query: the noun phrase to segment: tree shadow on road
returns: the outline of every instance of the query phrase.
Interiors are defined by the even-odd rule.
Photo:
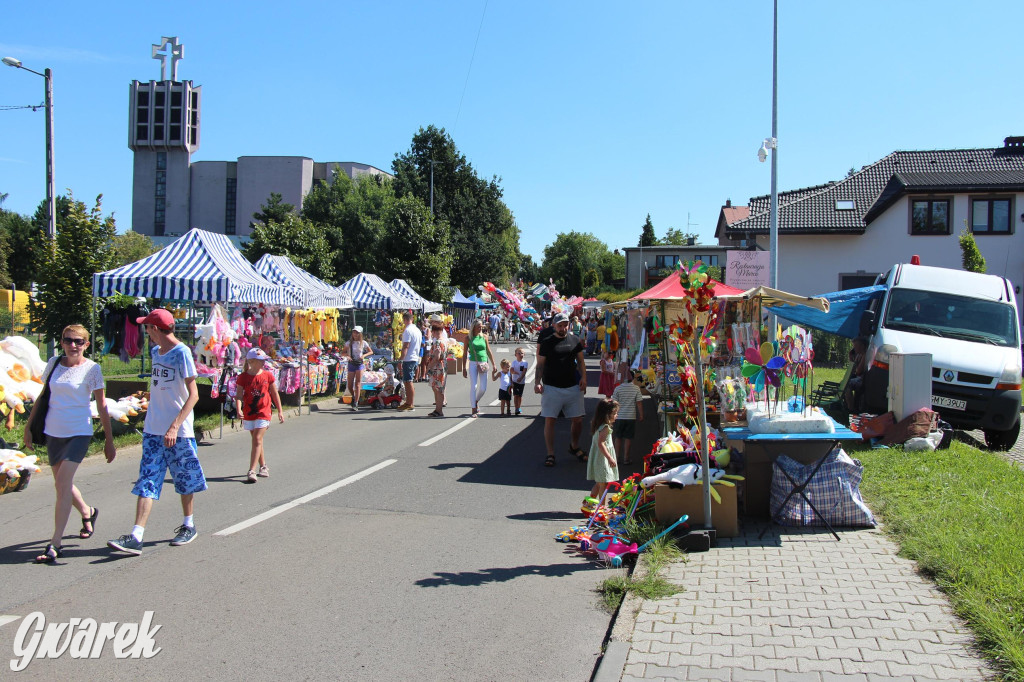
[[[476,587],[490,583],[505,582],[525,576],[563,577],[582,571],[604,570],[600,565],[578,561],[571,563],[544,565],[530,565],[502,568],[489,568],[476,571],[446,572],[435,572],[434,577],[417,580],[414,584],[421,587],[440,587],[452,585],[459,586]]]

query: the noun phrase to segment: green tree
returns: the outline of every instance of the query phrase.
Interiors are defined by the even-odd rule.
[[[572,231],[567,233],[559,233],[553,243],[544,248],[544,259],[541,269],[543,279],[554,279],[560,293],[566,296],[582,295],[585,285],[585,275],[590,270],[600,273],[604,256],[608,251],[607,245],[592,234]]]
[[[102,217],[101,204],[102,195],[98,196],[93,209],[87,209],[83,202],[76,201],[70,193],[58,201],[56,241],[51,242],[41,235],[39,247],[43,256],[43,266],[36,277],[38,292],[36,298],[30,305],[30,317],[35,326],[48,338],[56,341],[65,325],[76,323],[89,326],[91,319],[92,291],[92,275],[109,268],[112,241],[116,231],[113,215]]]
[[[528,284],[539,282],[542,277],[540,267],[534,261],[531,255],[527,254],[522,254],[519,269],[514,278]]]
[[[135,262],[155,253],[158,249],[148,236],[130,230],[122,234],[118,234],[113,237],[111,248],[110,268],[115,268]]]
[[[650,214],[647,214],[645,222],[642,228],[642,232],[637,246],[644,247],[653,246],[658,243],[653,224],[652,225]]]
[[[396,155],[392,165],[395,197],[403,197],[410,193],[426,206],[431,206],[431,170],[433,166],[433,202],[435,218],[446,222],[450,225],[451,243],[455,257],[451,271],[452,282],[462,288],[473,290],[484,281],[508,282],[520,268],[519,231],[512,213],[502,200],[503,192],[497,175],[488,180],[480,178],[445,129],[431,126],[420,128],[407,151]]]
[[[296,214],[294,205],[283,202],[281,194],[272,192],[270,195],[266,204],[261,205],[260,211],[253,213],[253,219],[258,223],[267,224],[271,222],[284,222],[287,216]]]
[[[601,257],[601,263],[600,270],[602,283],[609,284],[618,280],[624,280],[625,276],[626,259],[624,255],[616,251],[606,251]]]
[[[695,240],[698,238],[698,233],[685,232],[670,226],[666,231],[665,235],[658,243],[662,245],[686,245],[691,238]]]
[[[330,281],[334,278],[333,256],[327,240],[325,228],[302,219],[293,214],[287,214],[282,221],[271,221],[264,223],[257,223],[251,235],[250,241],[242,247],[243,255],[253,263],[266,253],[281,256],[287,256],[294,264],[321,279]]]
[[[395,201],[383,221],[384,234],[382,238],[380,251],[377,257],[375,270],[386,282],[396,278],[403,279],[422,296],[430,300],[440,301],[449,299],[450,283],[450,270],[453,261],[448,224],[431,216],[428,207],[410,194]]]
[[[962,253],[962,261],[963,269],[970,272],[982,273],[986,273],[986,260],[982,255],[971,232],[968,228],[965,219],[964,227],[959,237],[959,243]]]

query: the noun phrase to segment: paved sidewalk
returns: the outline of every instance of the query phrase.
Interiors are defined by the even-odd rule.
[[[688,680],[967,680],[991,677],[991,672],[971,647],[970,633],[952,613],[947,600],[932,583],[916,574],[914,563],[896,556],[896,546],[877,529],[841,530],[839,543],[823,529],[797,529],[772,526],[761,541],[757,537],[765,523],[747,523],[741,537],[721,540],[710,552],[689,554],[689,561],[668,568],[667,579],[686,586],[686,591],[666,600],[625,603],[615,630],[628,640],[631,617],[636,614],[621,680],[683,679]]]

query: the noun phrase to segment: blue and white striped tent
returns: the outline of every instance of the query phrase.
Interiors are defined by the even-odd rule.
[[[407,298],[393,289],[378,276],[368,273],[361,273],[339,286],[340,288],[352,294],[355,309],[399,310],[420,308],[416,302]]]
[[[133,263],[111,270],[93,275],[93,295],[101,297],[121,293],[129,296],[203,302],[256,303],[302,306],[301,292],[272,283],[255,270],[226,236],[194,228],[156,253]]]
[[[352,295],[348,292],[328,284],[294,264],[287,256],[278,256],[265,253],[254,265],[255,269],[272,282],[299,290],[305,299],[305,308],[353,308]]]
[[[436,312],[440,311],[442,307],[440,303],[429,301],[420,296],[404,279],[396,278],[388,284],[399,293],[414,301],[418,304],[415,308],[420,309],[424,312]]]

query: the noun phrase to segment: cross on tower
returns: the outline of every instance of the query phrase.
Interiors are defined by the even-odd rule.
[[[168,55],[171,57],[171,81],[177,81],[177,63],[184,57],[184,50],[183,45],[179,43],[177,37],[162,37],[160,44],[152,44],[152,58],[160,60],[161,66],[161,81],[165,80],[165,75],[166,59]],[[163,51],[167,49],[166,53]]]

